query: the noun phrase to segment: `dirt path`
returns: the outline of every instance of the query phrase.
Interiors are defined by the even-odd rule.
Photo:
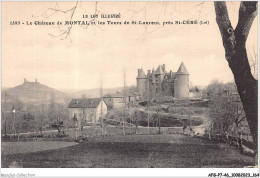
[[[200,135],[204,135],[206,130],[208,130],[211,124],[211,119],[209,117],[204,115],[204,116],[199,117],[203,120],[203,123],[202,124],[198,126],[194,126],[193,129],[193,131],[196,133],[194,134]]]

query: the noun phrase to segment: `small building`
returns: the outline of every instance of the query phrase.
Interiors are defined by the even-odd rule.
[[[139,94],[138,93],[133,91],[129,91],[127,94],[127,98],[128,96],[127,101],[127,102],[131,103],[139,100]]]
[[[125,107],[125,103],[127,106],[128,104],[136,101],[139,100],[138,95],[138,93],[133,91],[129,91],[125,93],[127,94],[123,94],[121,92],[117,92],[113,94],[108,94],[104,96],[103,97],[104,101],[107,105],[109,110],[116,108],[116,109]],[[123,96],[125,95],[125,97]]]
[[[70,113],[70,118],[76,117],[78,120],[81,120],[93,123],[98,121],[101,118],[99,117],[104,117],[107,113],[107,104],[100,98],[83,98],[79,99],[72,99],[68,106]]]
[[[108,94],[104,96],[103,97],[103,98],[109,109],[116,108],[120,108],[124,107],[125,103],[124,101],[124,97],[123,94],[119,93],[121,92],[117,92],[114,94]]]

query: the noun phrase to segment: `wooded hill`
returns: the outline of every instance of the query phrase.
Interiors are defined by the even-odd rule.
[[[19,105],[19,103],[24,103],[22,104],[26,106],[33,105],[47,105],[50,103],[51,99],[60,104],[65,105],[69,102],[70,98],[64,93],[37,82],[31,82],[25,81],[24,83],[13,88],[5,89],[4,91],[2,88],[2,106],[5,105],[7,106],[6,110],[12,109],[13,105]],[[24,108],[19,108],[22,109]]]

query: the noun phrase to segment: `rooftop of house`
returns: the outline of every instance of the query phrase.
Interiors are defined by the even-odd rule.
[[[68,108],[97,108],[101,101],[101,98],[82,98],[80,99],[72,99],[68,106]]]

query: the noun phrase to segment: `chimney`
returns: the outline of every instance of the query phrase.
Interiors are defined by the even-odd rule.
[[[170,70],[170,76],[172,79],[172,70]]]
[[[138,77],[140,75],[141,71],[141,69],[138,69]]]
[[[35,78],[35,83],[37,83],[37,78]]]
[[[27,81],[25,77],[24,79],[24,83],[28,82]]]
[[[164,63],[162,68],[164,73],[165,71],[165,64]]]
[[[147,76],[151,75],[150,74],[150,70],[147,70]]]

